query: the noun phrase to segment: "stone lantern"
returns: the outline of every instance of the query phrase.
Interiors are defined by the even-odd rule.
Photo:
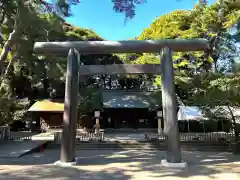
[[[162,134],[163,130],[162,129],[162,119],[161,121],[162,115],[162,111],[158,110],[157,113],[158,127],[158,134]]]
[[[94,116],[96,121],[96,124],[94,126],[95,130],[95,134],[99,134],[100,132],[100,125],[99,121],[100,117],[100,111],[99,110],[94,112]]]

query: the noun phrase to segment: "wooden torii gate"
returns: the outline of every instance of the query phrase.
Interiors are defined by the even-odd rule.
[[[60,162],[65,163],[70,163],[75,161],[76,126],[77,117],[78,91],[79,78],[81,75],[108,74],[161,74],[162,92],[163,120],[165,124],[164,129],[164,133],[166,140],[167,147],[166,154],[167,154],[166,161],[169,163],[181,163],[181,157],[177,117],[176,98],[174,86],[173,64],[172,59],[172,51],[176,52],[197,51],[202,51],[208,49],[208,41],[204,39],[191,39],[185,40],[181,39],[167,39],[165,40],[148,40],[140,41],[136,40],[122,41],[89,41],[67,42],[36,42],[34,46],[35,52],[39,54],[64,55],[68,53],[67,66],[67,72],[65,92],[63,127],[61,149]],[[141,65],[131,64],[95,65],[80,65],[80,54],[97,54],[120,53],[158,53],[162,50],[161,63],[159,64],[145,64]]]

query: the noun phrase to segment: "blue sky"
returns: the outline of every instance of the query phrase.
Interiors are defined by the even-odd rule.
[[[148,1],[144,4],[137,6],[136,11],[136,15],[133,20],[129,20],[125,25],[124,20],[124,14],[120,14],[113,11],[113,5],[111,0],[82,0],[80,4],[72,8],[73,17],[65,19],[74,25],[79,27],[92,29],[94,31],[101,37],[107,40],[126,40],[135,37],[140,34],[143,29],[149,26],[154,19],[159,16],[177,9],[190,9],[194,6],[197,1],[195,0],[145,0]],[[209,0],[210,4],[216,0]]]

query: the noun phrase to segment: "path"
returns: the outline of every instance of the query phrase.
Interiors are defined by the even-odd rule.
[[[47,141],[33,141],[30,140],[26,141],[15,141],[4,144],[1,144],[0,151],[0,158],[17,158],[34,149],[42,144],[43,144]]]
[[[57,179],[62,180],[77,180],[81,179],[98,180],[142,180],[140,179],[149,180],[159,179],[170,180],[184,180],[188,179],[195,180],[208,180],[212,179],[223,180],[229,179],[234,180],[240,180],[240,156],[236,156],[228,153],[184,152],[183,153],[183,159],[189,163],[188,168],[182,170],[178,169],[169,169],[161,166],[160,162],[165,156],[164,152],[151,150],[123,150],[119,151],[105,150],[95,150],[87,151],[83,150],[75,152],[80,159],[79,165],[74,167],[64,168],[52,165],[52,163],[59,159],[60,150],[46,150],[46,152],[26,155],[18,159],[6,159],[0,160],[0,180],[4,179],[15,180],[32,180],[34,179],[49,180]]]
[[[11,135],[14,137],[19,137],[18,140],[12,141],[8,141],[0,144],[0,158],[17,158],[25,154],[33,149],[40,146],[40,145],[45,143],[49,138],[49,135],[45,135],[45,133],[38,134],[29,132],[11,132]],[[21,138],[25,138],[23,137],[30,137],[29,140],[20,140]],[[51,135],[50,138],[52,138],[53,139]]]
[[[34,135],[30,138],[33,140],[19,141],[10,141],[7,143],[1,144],[0,149],[0,158],[17,158],[46,142],[47,141],[53,141],[54,137],[54,135],[53,137],[54,132],[52,133],[47,133],[35,134],[31,134]],[[115,134],[107,135],[106,140],[113,141],[117,141],[115,140],[122,141],[120,140],[134,141],[143,140],[144,138],[144,134],[128,134],[122,133],[124,134]],[[14,132],[15,134],[13,135],[22,137],[26,136],[30,136],[32,135],[28,133],[30,132]]]

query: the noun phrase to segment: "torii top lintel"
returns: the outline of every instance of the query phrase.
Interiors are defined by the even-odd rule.
[[[160,52],[162,48],[167,47],[171,49],[176,52],[197,51],[205,51],[208,47],[208,41],[205,39],[164,39],[162,40],[137,40],[115,41],[79,41],[57,42],[36,42],[34,45],[34,49],[36,53],[41,54],[59,54],[66,55],[71,48],[74,48],[78,50],[80,54],[97,54],[120,53],[153,53]]]

